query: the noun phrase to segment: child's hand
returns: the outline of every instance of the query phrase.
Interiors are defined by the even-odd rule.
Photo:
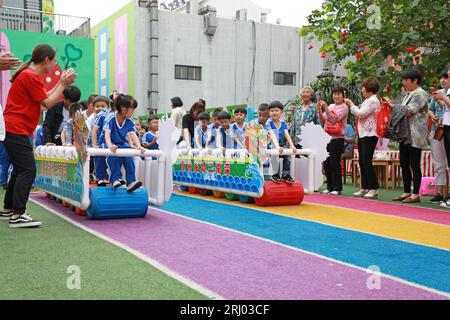
[[[279,148],[278,150],[280,155],[282,155],[284,151],[284,149],[280,147]]]
[[[294,155],[296,155],[298,150],[294,147],[292,147],[291,150],[293,151]]]
[[[111,145],[110,147],[109,145],[109,149],[112,153],[116,153],[116,152],[118,148],[116,145]]]
[[[143,155],[146,151],[146,149],[145,148],[141,146],[142,147],[135,148],[139,150],[140,150]]]

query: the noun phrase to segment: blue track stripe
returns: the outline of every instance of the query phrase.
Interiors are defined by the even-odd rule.
[[[273,241],[282,244],[324,256],[363,268],[371,266],[378,266],[383,274],[394,276],[405,280],[444,292],[450,292],[450,252],[444,250],[419,245],[354,231],[329,226],[313,222],[286,217],[255,210],[182,196],[174,195],[170,201],[164,205],[162,209],[171,212]]]

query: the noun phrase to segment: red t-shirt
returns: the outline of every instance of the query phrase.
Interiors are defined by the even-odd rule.
[[[14,134],[32,136],[39,121],[41,109],[41,102],[49,97],[43,83],[37,73],[30,68],[27,69],[23,70],[13,83],[9,92],[6,105],[4,112],[4,117],[6,132]]]

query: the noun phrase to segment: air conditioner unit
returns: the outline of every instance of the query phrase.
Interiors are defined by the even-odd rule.
[[[157,115],[157,109],[153,109],[149,108],[148,111],[149,109],[149,115]]]
[[[207,10],[203,15],[204,19],[205,34],[208,36],[214,36],[216,32],[217,28],[217,16],[216,9],[209,6],[208,5]]]
[[[56,34],[59,35],[66,36],[67,35],[67,31],[65,30],[60,30],[56,31]]]

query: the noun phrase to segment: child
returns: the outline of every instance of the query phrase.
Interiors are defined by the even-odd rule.
[[[288,145],[291,150],[295,153],[298,153],[289,134],[289,129],[286,123],[280,119],[282,118],[283,112],[284,107],[282,103],[278,101],[274,101],[269,105],[270,115],[269,125],[270,131],[269,131],[273,145],[277,149],[279,150],[279,154],[282,155],[285,147]],[[272,176],[272,182],[279,183],[283,180],[291,184],[295,182],[293,178],[290,175],[290,161],[289,156],[282,156],[283,160],[283,174],[280,178],[279,167],[277,173]]]
[[[81,104],[77,103],[73,103],[69,108],[69,116],[70,118],[62,132],[61,137],[62,145],[65,146],[73,145],[74,129],[74,118],[76,114],[78,111],[82,112],[82,108]]]
[[[149,128],[148,132],[145,134],[142,140],[143,147],[150,150],[159,150],[159,146],[157,142],[158,138],[157,136],[157,132],[159,129],[159,118],[156,116],[151,116],[148,120]]]
[[[220,125],[218,118],[218,115],[221,111],[221,109],[217,109],[212,113],[211,122],[209,128],[209,132],[206,143],[207,149],[216,149],[217,147],[217,136]]]
[[[134,123],[131,119],[132,114],[137,107],[137,101],[131,96],[119,94],[116,100],[116,107],[117,111],[113,117],[110,117],[105,127],[105,139],[107,147],[114,153],[119,149],[130,148],[131,143],[137,149],[144,153],[146,149],[142,147],[136,134],[136,129]],[[136,181],[134,161],[132,157],[117,157],[109,156],[107,160],[111,173],[110,181],[115,190],[123,185],[120,180],[122,165],[125,169],[127,188],[127,192],[133,192],[142,186],[142,181]],[[129,142],[129,137],[132,138],[132,142]]]
[[[92,146],[94,148],[106,148],[104,130],[105,125],[110,118],[114,116],[115,112],[115,105],[110,105],[109,101],[106,97],[97,97],[94,103],[95,106],[104,107],[96,116],[94,122],[91,138]],[[95,174],[97,179],[97,183],[99,187],[103,187],[107,185],[107,172],[106,157],[96,156],[94,158],[95,170]],[[104,102],[103,98],[106,98]]]
[[[245,143],[245,125],[244,123],[247,117],[247,110],[244,108],[240,108],[236,110],[235,111],[235,118],[236,122],[232,125],[231,130],[232,134],[238,142],[239,141],[243,146]],[[246,149],[244,148],[240,147],[236,142],[234,145],[234,149]]]
[[[258,118],[252,121],[252,123],[259,125],[261,125],[265,128],[268,128],[270,115],[269,105],[265,103],[264,103],[260,105],[258,111]],[[269,131],[269,129],[266,130]]]
[[[226,149],[230,149],[234,148],[235,143],[242,149],[246,149],[236,137],[232,135],[232,133],[230,129],[230,125],[231,117],[229,113],[225,111],[223,111],[218,114],[218,118],[220,125],[220,127],[217,133],[217,138],[216,140],[217,148],[222,149],[223,152]]]
[[[195,128],[194,133],[194,139],[195,147],[198,149],[203,149],[207,147],[207,142],[212,142],[211,137],[209,140],[208,138],[210,134],[209,125],[210,117],[208,113],[204,112],[199,115],[199,118],[200,124]]]

